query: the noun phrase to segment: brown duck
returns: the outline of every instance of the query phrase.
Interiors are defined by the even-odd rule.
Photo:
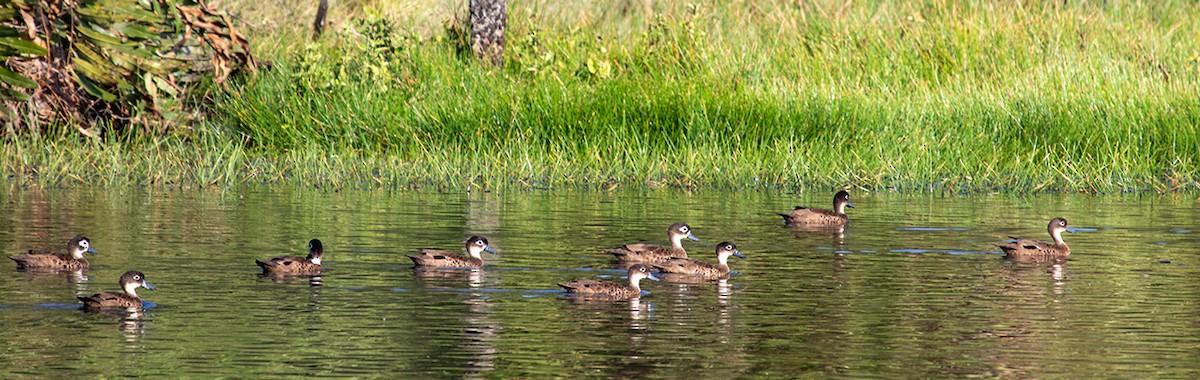
[[[294,256],[287,256],[277,257],[266,261],[256,260],[257,265],[261,267],[264,275],[320,275],[322,271],[323,244],[317,239],[311,239],[308,245],[309,253],[305,258]]]
[[[89,239],[83,236],[76,236],[67,242],[67,254],[38,251],[31,250],[26,253],[9,257],[17,263],[17,269],[42,269],[71,271],[88,268],[90,264],[84,256],[84,253],[99,253],[91,247]]]
[[[664,247],[660,245],[643,243],[628,244],[623,246],[605,250],[605,252],[612,254],[621,262],[630,263],[660,263],[675,258],[688,258],[687,254],[680,242],[685,238],[695,241],[701,240],[692,234],[690,226],[682,222],[672,224],[667,231],[672,247]]]
[[[716,246],[716,254],[719,263],[715,266],[709,263],[692,259],[677,258],[669,260],[660,264],[653,264],[653,266],[665,274],[678,274],[703,278],[706,280],[715,280],[724,278],[728,278],[730,271],[728,264],[728,257],[733,256],[744,259],[746,256],[742,254],[734,243],[730,242],[722,242]]]
[[[427,248],[420,251],[420,255],[412,255],[408,256],[414,263],[418,267],[457,268],[482,268],[484,264],[481,255],[482,252],[487,252],[492,254],[496,254],[495,250],[491,248],[486,238],[478,236],[472,236],[466,241],[465,246],[466,251],[470,257],[465,257],[445,251]]]
[[[125,293],[109,292],[98,293],[88,297],[78,297],[79,300],[83,302],[85,309],[115,308],[136,309],[142,308],[143,302],[136,292],[138,287],[143,287],[152,290],[157,289],[146,281],[143,273],[138,271],[127,271],[120,277],[119,282]]]
[[[848,191],[840,191],[834,195],[833,204],[833,210],[796,206],[796,208],[787,214],[777,214],[783,217],[786,224],[793,225],[825,225],[829,226],[844,225],[848,224],[849,219],[845,212],[845,207],[854,208],[854,206],[850,203]]]
[[[623,285],[609,281],[589,279],[574,280],[570,282],[557,284],[569,293],[599,298],[612,299],[624,299],[640,297],[641,293],[640,283],[641,279],[659,280],[653,273],[651,267],[645,264],[637,264],[629,267],[628,272],[629,286]]]
[[[1066,219],[1062,218],[1054,218],[1049,222],[1047,229],[1054,242],[1047,242],[1029,239],[1010,237],[1016,241],[1014,242],[995,244],[998,247],[1005,253],[1007,257],[1018,259],[1035,259],[1042,258],[1046,259],[1063,258],[1070,256],[1070,250],[1068,246],[1063,240],[1061,234],[1065,231],[1069,231],[1068,223]]]

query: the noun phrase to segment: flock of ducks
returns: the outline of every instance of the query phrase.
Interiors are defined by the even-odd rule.
[[[687,223],[674,223],[667,229],[671,246],[642,243],[629,244],[606,250],[628,269],[628,285],[597,279],[580,279],[558,284],[569,293],[589,298],[614,299],[628,299],[642,296],[640,281],[644,279],[659,281],[660,276],[676,282],[701,282],[727,279],[731,272],[728,262],[729,257],[746,258],[731,241],[716,245],[717,264],[689,258],[682,245],[684,239],[699,241]],[[67,254],[31,251],[10,258],[16,262],[18,270],[73,271],[89,268],[84,253],[97,253],[87,237],[77,236],[67,242]],[[1048,225],[1048,231],[1054,241],[1048,242],[1013,237],[1014,241],[996,244],[1012,261],[1058,260],[1070,255],[1069,248],[1062,238],[1062,232],[1068,231],[1068,222],[1062,218],[1053,218]],[[408,256],[418,269],[477,269],[483,267],[482,252],[497,254],[485,237],[472,236],[465,243],[466,256],[435,249],[422,249],[418,255]],[[138,288],[155,289],[140,271],[127,271],[118,280],[124,293],[106,292],[78,298],[86,311],[108,308],[140,309],[144,304],[136,292]],[[285,256],[256,261],[266,276],[309,276],[321,274],[324,249],[318,238],[308,243],[309,254],[305,257]],[[798,207],[785,214],[779,214],[787,225],[841,227],[850,223],[844,209],[855,207],[850,203],[848,191],[840,191],[833,197],[833,210],[805,207]]]

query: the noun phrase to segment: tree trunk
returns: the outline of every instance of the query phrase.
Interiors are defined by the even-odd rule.
[[[323,32],[326,22],[328,7],[328,0],[319,0],[317,11],[313,25],[313,39],[319,38]]]
[[[471,30],[470,36],[472,49],[477,56],[497,67],[502,67],[504,62],[504,33],[507,22],[507,0],[470,0],[469,7]]]

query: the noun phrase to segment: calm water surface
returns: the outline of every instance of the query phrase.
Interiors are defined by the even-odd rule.
[[[101,253],[80,277],[18,272],[10,262],[0,268],[1,377],[204,377],[321,376],[430,378],[579,377],[700,378],[757,377],[949,377],[1196,378],[1200,373],[1200,206],[1195,195],[1141,196],[1048,195],[1035,197],[853,194],[852,224],[842,232],[787,229],[776,214],[799,204],[829,207],[831,193],[533,192],[430,194],[271,189],[224,192],[0,191],[0,250],[7,256],[32,248],[62,250],[68,237],[84,233]],[[748,260],[731,259],[735,274],[728,282],[701,284],[643,283],[650,294],[637,301],[579,302],[563,297],[555,284],[577,278],[621,278],[604,248],[640,241],[665,243],[667,225],[686,220],[702,242],[684,242],[692,256],[712,261],[715,243],[735,241]],[[1046,239],[1045,223],[1060,215],[1082,230],[1066,236],[1074,254],[1069,262],[1056,265],[1006,262],[992,245],[1010,235]],[[425,246],[458,250],[472,234],[486,235],[498,251],[482,272],[414,272],[406,256]],[[140,292],[154,306],[134,315],[83,313],[74,297],[118,289],[116,278],[130,268],[143,271],[158,290]],[[253,261],[286,254],[303,255],[311,237],[326,243],[326,274],[319,279],[274,280],[260,277]]]

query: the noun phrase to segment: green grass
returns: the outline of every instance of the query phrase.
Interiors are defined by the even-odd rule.
[[[54,185],[68,182],[163,183],[196,186],[259,182],[359,188],[388,187],[503,187],[534,188],[634,186],[737,189],[854,187],[868,189],[983,191],[1196,191],[1200,183],[1200,4],[1181,1],[1021,6],[1017,4],[945,0],[912,5],[887,2],[732,2],[691,7],[649,3],[654,17],[645,8],[528,2],[510,4],[507,64],[502,70],[484,68],[458,52],[459,42],[425,18],[369,11],[314,45],[295,43],[298,32],[281,28],[260,32],[260,54],[274,61],[274,67],[216,97],[211,119],[188,139],[143,137],[107,143],[97,152],[69,139],[9,138],[0,164],[19,181]]]

